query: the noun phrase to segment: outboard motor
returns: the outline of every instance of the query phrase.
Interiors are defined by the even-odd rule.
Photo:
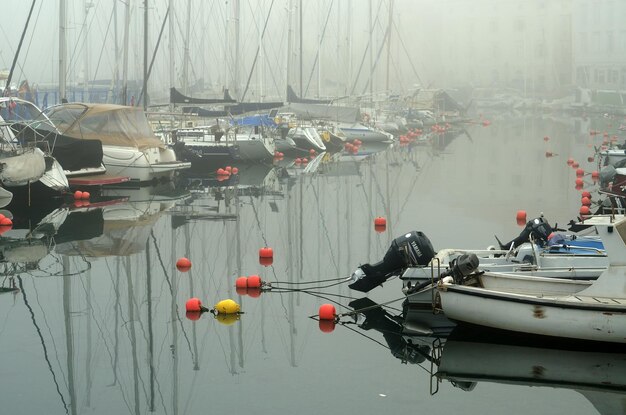
[[[605,186],[614,179],[617,173],[616,169],[613,165],[609,165],[602,167],[602,168],[599,173],[600,183],[604,186]]]
[[[479,260],[476,254],[471,253],[469,254],[464,254],[454,259],[450,264],[448,269],[441,274],[441,278],[448,276],[452,276],[453,279],[456,284],[460,284],[464,281],[465,277],[469,276],[477,270],[479,265]]]
[[[543,243],[547,242],[548,236],[552,233],[553,229],[543,217],[538,217],[527,222],[524,228],[518,237],[503,245],[497,237],[496,238],[502,250],[508,250],[511,246],[516,247],[522,244],[522,243],[530,241],[531,234],[535,241]]]
[[[362,264],[352,275],[352,283],[348,286],[356,291],[367,292],[381,284],[395,274],[408,267],[415,266],[426,266],[435,255],[435,252],[429,239],[421,232],[417,231],[413,231],[393,240],[391,245],[383,258],[380,262],[373,264]]]

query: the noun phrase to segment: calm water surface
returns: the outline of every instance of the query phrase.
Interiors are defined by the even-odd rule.
[[[531,217],[543,213],[551,223],[565,224],[579,212],[581,194],[574,189],[575,171],[565,164],[570,155],[586,169],[595,169],[586,159],[603,137],[589,135],[589,129],[615,130],[620,121],[608,119],[587,120],[553,116],[486,116],[493,123],[485,128],[479,122],[419,145],[364,148],[356,155],[326,155],[317,168],[305,169],[283,160],[277,167],[243,166],[238,183],[231,187],[217,187],[217,182],[197,179],[172,187],[106,191],[108,205],[16,215],[16,229],[2,235],[4,287],[17,286],[19,291],[0,294],[0,329],[2,414],[171,414],[226,413],[371,414],[383,413],[554,414],[624,413],[624,396],[591,386],[581,388],[541,382],[551,374],[568,368],[585,378],[586,371],[575,366],[589,357],[589,366],[614,358],[583,351],[555,353],[563,359],[555,362],[550,353],[515,344],[498,346],[454,340],[432,355],[433,337],[400,336],[397,321],[388,317],[400,315],[401,281],[392,280],[367,295],[374,303],[391,302],[377,314],[368,315],[368,324],[345,317],[330,333],[321,331],[317,321],[311,318],[322,303],[335,303],[339,312],[351,311],[350,302],[364,296],[330,280],[348,276],[359,264],[381,260],[392,239],[414,229],[426,233],[436,248],[483,248],[495,243],[494,234],[506,239],[520,231],[514,220],[517,209],[525,209]],[[228,297],[240,303],[244,313],[239,320],[217,319],[207,312],[197,322],[186,318],[184,306],[189,297],[199,297],[208,308]],[[236,277],[256,274],[276,288],[259,296],[238,295],[234,287]],[[275,257],[272,266],[259,265],[258,250],[265,245],[273,248]],[[388,218],[387,232],[375,233],[371,222],[377,215]],[[185,255],[194,263],[189,273],[178,272],[174,262]],[[40,222],[31,242],[18,241]],[[441,365],[441,381],[431,375],[439,370],[432,357]],[[450,326],[441,315],[434,324]],[[586,189],[596,189],[589,178]],[[546,150],[558,155],[546,159]],[[407,348],[407,339],[418,345]]]

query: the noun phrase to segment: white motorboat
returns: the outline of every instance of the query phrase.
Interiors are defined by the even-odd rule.
[[[586,340],[626,343],[626,219],[622,216],[595,216],[585,221],[586,225],[593,225],[600,235],[609,255],[609,267],[588,287],[573,294],[546,294],[542,284],[538,283],[535,290],[529,285],[524,293],[509,291],[498,291],[455,283],[454,277],[446,277],[437,286],[437,304],[449,318],[457,321],[518,332]]]
[[[102,142],[103,160],[108,175],[129,177],[134,182],[148,182],[156,179],[171,178],[176,171],[190,167],[191,163],[178,161],[173,150],[166,147],[164,143],[155,136],[143,110],[137,107],[132,107],[109,104],[96,104],[68,103],[51,107],[46,110],[47,115],[63,135],[84,140],[98,140]]]
[[[273,137],[277,134],[275,121],[266,115],[255,115],[233,120],[234,129],[229,129],[226,134],[238,145],[240,157],[242,161],[261,161],[272,160],[276,152],[276,148]]]
[[[393,135],[389,133],[357,123],[340,123],[336,126],[345,134],[347,142],[357,139],[364,143],[373,142],[393,142],[394,140]]]

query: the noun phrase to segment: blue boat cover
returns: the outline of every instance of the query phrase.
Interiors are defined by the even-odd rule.
[[[273,118],[271,118],[266,114],[264,115],[257,115],[244,117],[235,119],[233,123],[237,125],[244,126],[266,126],[275,127],[276,125]]]

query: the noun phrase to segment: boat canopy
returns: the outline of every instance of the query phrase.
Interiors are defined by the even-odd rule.
[[[257,126],[274,127],[277,125],[272,118],[267,115],[255,115],[253,116],[249,116],[233,120],[233,124],[241,126]]]
[[[99,140],[105,145],[128,147],[135,147],[139,149],[158,147],[165,148],[164,143],[156,137],[142,108],[109,104],[93,104],[69,103],[47,108],[46,113],[62,134],[70,137],[89,140]]]

